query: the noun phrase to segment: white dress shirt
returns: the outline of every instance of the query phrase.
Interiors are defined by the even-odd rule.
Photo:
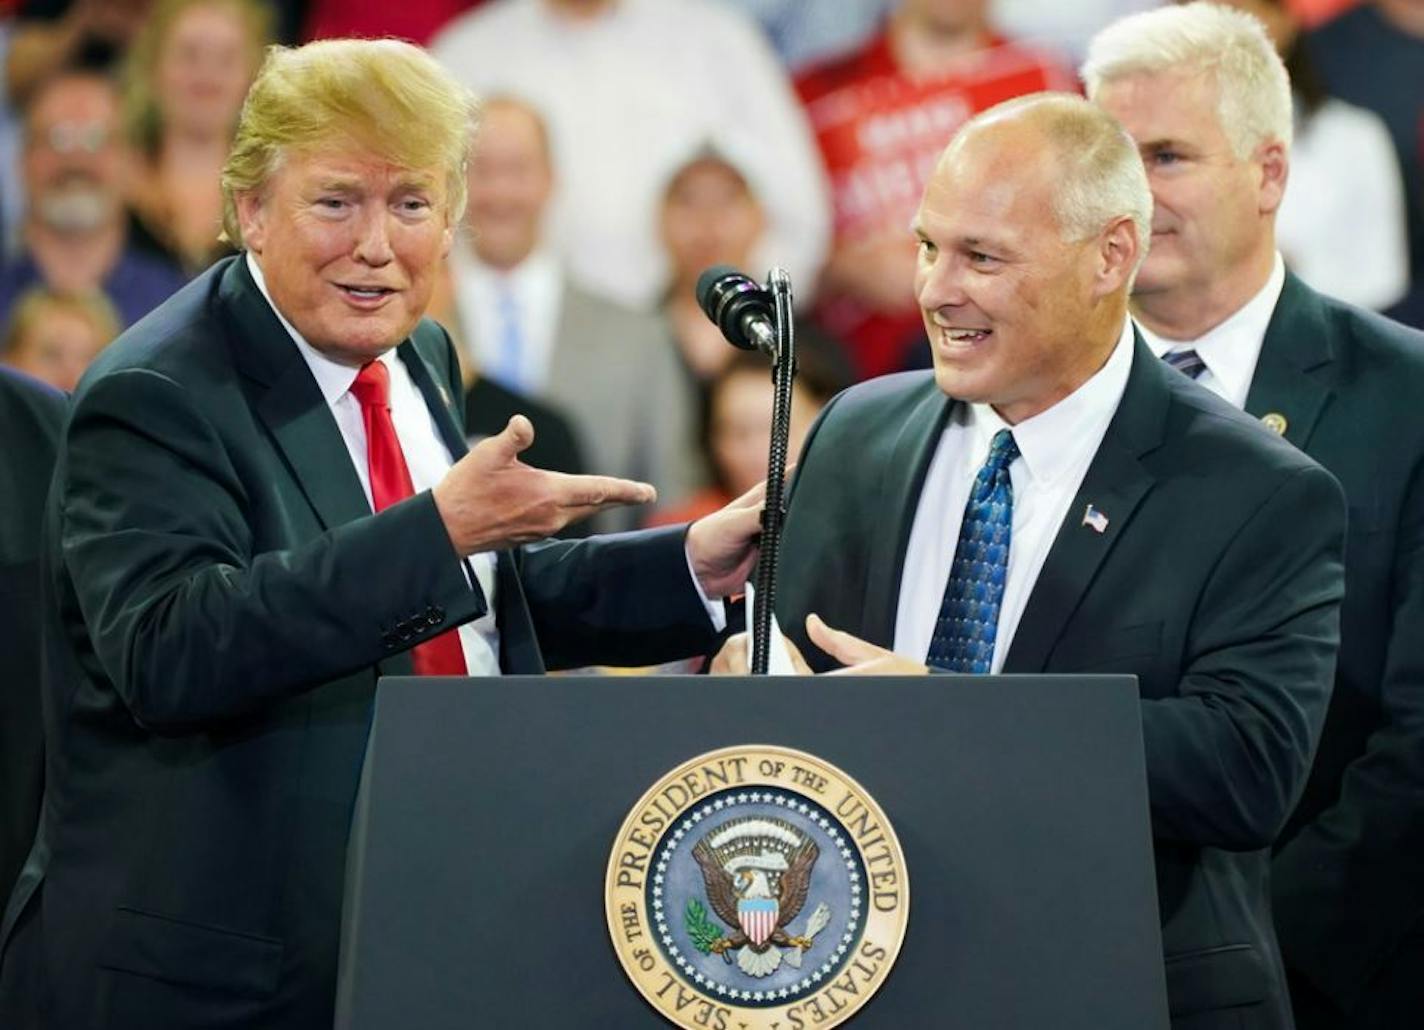
[[[1256,295],[1233,314],[1196,340],[1172,340],[1158,336],[1139,323],[1138,327],[1150,349],[1159,358],[1170,351],[1194,349],[1206,367],[1196,381],[1238,408],[1244,408],[1267,328],[1283,288],[1285,272],[1283,260],[1277,252],[1273,270],[1265,285]]]
[[[443,441],[428,405],[393,347],[378,358],[389,370],[391,416],[416,494],[434,487],[453,464],[453,457]],[[311,346],[273,304],[260,268],[250,251],[245,259],[259,289],[292,338],[311,371],[341,433],[369,505],[372,501],[365,427],[360,403],[350,391],[360,369],[334,361]],[[458,634],[470,676],[499,675],[499,632],[496,622],[496,561],[494,553],[484,552],[471,556],[465,566],[467,578],[473,572],[488,604],[485,616],[459,627]],[[399,554],[391,554],[392,572],[398,572]]]
[[[564,279],[557,260],[550,254],[537,251],[510,272],[502,272],[482,263],[465,241],[461,239],[450,252],[449,263],[461,335],[482,373],[500,379],[506,387],[529,396],[543,396],[546,392],[562,306]],[[499,376],[505,357],[502,353],[504,330],[501,308],[501,293],[510,293],[518,313],[521,341],[517,372],[512,380]]]
[[[975,477],[986,460],[993,437],[1000,429],[1010,429],[1021,454],[1008,466],[1014,496],[1006,583],[999,614],[991,672],[1000,672],[1028,600],[1064,517],[1078,519],[1082,513],[1068,511],[1124,393],[1131,367],[1134,342],[1131,321],[1126,319],[1117,344],[1102,368],[1066,398],[1042,412],[1011,427],[987,404],[957,404],[932,458],[918,502],[903,568],[898,599],[894,651],[921,660],[928,652],[955,553],[964,512]]]

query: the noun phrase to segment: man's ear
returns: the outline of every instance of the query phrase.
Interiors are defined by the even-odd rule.
[[[1260,169],[1260,186],[1259,209],[1261,214],[1271,214],[1277,211],[1282,201],[1288,180],[1289,168],[1289,155],[1285,144],[1277,140],[1263,143],[1258,147],[1253,159]]]
[[[1129,216],[1121,216],[1106,227],[1098,239],[1097,259],[1094,292],[1095,298],[1109,296],[1124,288],[1129,281],[1136,266],[1140,248],[1135,223]]]
[[[265,207],[263,194],[257,190],[248,190],[235,193],[233,197],[238,222],[242,235],[243,246],[254,254],[262,255],[265,242]]]

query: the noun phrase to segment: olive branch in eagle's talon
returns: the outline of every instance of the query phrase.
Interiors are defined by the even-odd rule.
[[[732,960],[726,953],[732,942],[725,937],[718,926],[709,919],[707,911],[700,901],[694,898],[688,902],[685,913],[685,927],[696,949],[703,954],[720,954],[729,964]]]

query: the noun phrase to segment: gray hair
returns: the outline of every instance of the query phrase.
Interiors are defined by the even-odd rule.
[[[1270,142],[1291,143],[1293,124],[1291,89],[1288,74],[1260,19],[1240,10],[1206,2],[1195,2],[1179,6],[1168,6],[1123,18],[1100,31],[1092,40],[1081,72],[1090,99],[1095,99],[1104,84],[1132,75],[1183,71],[1211,75],[1217,90],[1217,117],[1238,159],[1248,159],[1260,145]]]
[[[1043,92],[1015,98],[988,109],[967,123],[961,132],[992,121],[1018,116],[1029,117],[1051,146],[1057,171],[1052,208],[1065,242],[1081,242],[1094,237],[1114,221],[1127,216],[1133,223],[1138,249],[1137,268],[1145,258],[1150,242],[1153,201],[1145,170],[1135,143],[1111,115],[1074,93]]]

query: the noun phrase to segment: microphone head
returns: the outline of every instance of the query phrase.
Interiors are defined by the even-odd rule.
[[[709,267],[702,272],[698,278],[695,289],[696,297],[700,307],[715,321],[713,310],[716,300],[714,294],[720,292],[718,288],[724,280],[733,281],[739,280],[754,284],[749,278],[730,265],[718,264]]]
[[[750,334],[750,322],[771,321],[773,317],[773,302],[771,296],[760,284],[728,265],[717,265],[708,268],[698,278],[696,294],[699,305],[710,320],[717,324],[729,342],[742,349],[754,350],[759,348]]]

